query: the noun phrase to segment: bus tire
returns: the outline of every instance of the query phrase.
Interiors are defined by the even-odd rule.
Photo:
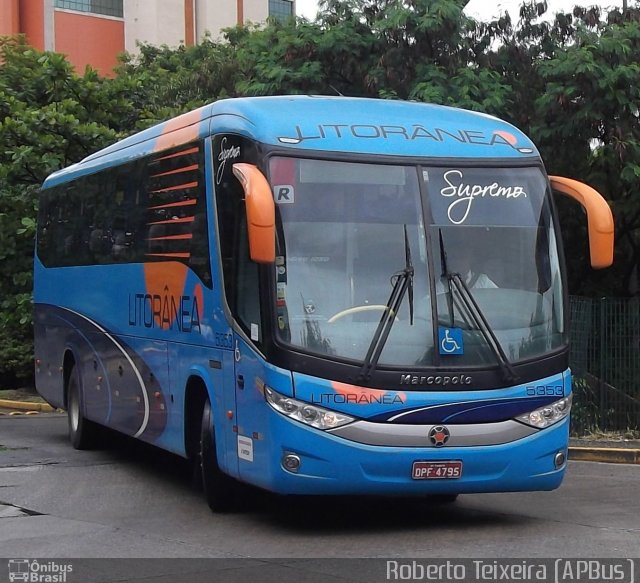
[[[208,504],[211,510],[216,513],[222,513],[232,511],[235,505],[235,493],[234,480],[220,469],[217,459],[212,409],[208,397],[204,404],[201,424],[199,458],[203,490]]]
[[[84,417],[83,408],[83,397],[77,368],[74,364],[69,374],[67,404],[69,436],[72,445],[75,449],[82,450],[86,450],[95,448],[97,444],[99,427],[94,423]]]

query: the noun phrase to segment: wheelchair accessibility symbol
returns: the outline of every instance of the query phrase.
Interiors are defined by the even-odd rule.
[[[445,328],[441,327],[438,329],[439,343],[439,353],[442,355],[464,355],[463,331],[459,328]]]

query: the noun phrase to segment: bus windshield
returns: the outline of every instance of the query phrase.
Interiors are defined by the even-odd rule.
[[[276,313],[280,340],[299,350],[362,363],[368,352],[382,316],[389,312],[388,304],[394,285],[406,270],[408,252],[412,263],[411,293],[402,296],[378,360],[378,366],[495,366],[496,352],[489,339],[495,338],[509,361],[514,362],[544,354],[565,345],[563,292],[556,239],[547,194],[546,180],[539,168],[469,168],[404,166],[273,157],[269,169],[277,208]],[[458,340],[459,350],[443,350],[438,339],[445,328]],[[452,284],[455,274],[463,287]],[[470,308],[467,294],[475,308]]]

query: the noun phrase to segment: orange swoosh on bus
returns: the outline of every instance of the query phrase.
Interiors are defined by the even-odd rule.
[[[199,169],[199,164],[194,164],[187,167],[184,167],[168,171],[161,173],[151,175],[150,178],[154,178],[174,175],[194,171]]]
[[[198,186],[198,181],[182,184],[181,184],[170,187],[165,188],[156,190],[149,190],[149,194],[153,195],[158,194],[162,194],[170,192],[173,192],[181,190],[185,190],[195,188]]]
[[[156,263],[145,263],[144,268],[145,282],[147,293],[151,295],[156,295],[162,297],[169,296],[179,301],[180,298],[184,293],[188,270],[187,266],[178,262],[158,262]],[[161,328],[169,328],[168,324],[155,316],[157,326]],[[202,306],[202,302],[198,305]]]
[[[346,396],[349,395],[355,396],[358,403],[366,404],[367,397],[374,397],[381,398],[390,393],[390,391],[379,389],[374,389],[352,385],[335,381],[331,382],[332,387],[336,393]],[[391,392],[398,396],[402,402],[406,402],[406,394],[403,392]],[[361,401],[360,397],[365,397]]]
[[[512,146],[516,145],[518,141],[516,137],[517,136],[515,136],[509,132],[502,130],[496,130],[493,134],[500,136]]]
[[[190,154],[199,153],[199,147],[193,147],[195,148],[190,148],[186,150],[177,152],[164,156],[158,157],[153,160],[158,161],[172,159],[178,157],[185,156]]]
[[[162,127],[162,133],[158,138],[154,150],[157,152],[194,141],[199,137],[199,127],[203,112],[201,108],[184,114],[166,122]]]
[[[187,206],[192,206],[197,204],[197,199],[189,199],[187,200],[183,200],[176,202],[164,204],[148,207],[148,210],[155,210],[173,208],[177,208]]]

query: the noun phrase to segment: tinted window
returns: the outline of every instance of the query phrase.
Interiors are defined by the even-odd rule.
[[[163,261],[180,261],[191,267],[207,286],[211,284],[202,147],[192,144],[93,174],[42,192],[38,231],[38,255],[45,266],[52,267]]]
[[[258,275],[258,265],[250,260],[249,256],[244,191],[239,181],[233,174],[232,168],[234,163],[244,162],[255,163],[256,157],[255,145],[250,141],[235,135],[215,136],[213,144],[214,169],[217,217],[220,240],[220,248],[225,291],[227,302],[236,320],[253,341],[259,342],[262,337],[262,329]]]

